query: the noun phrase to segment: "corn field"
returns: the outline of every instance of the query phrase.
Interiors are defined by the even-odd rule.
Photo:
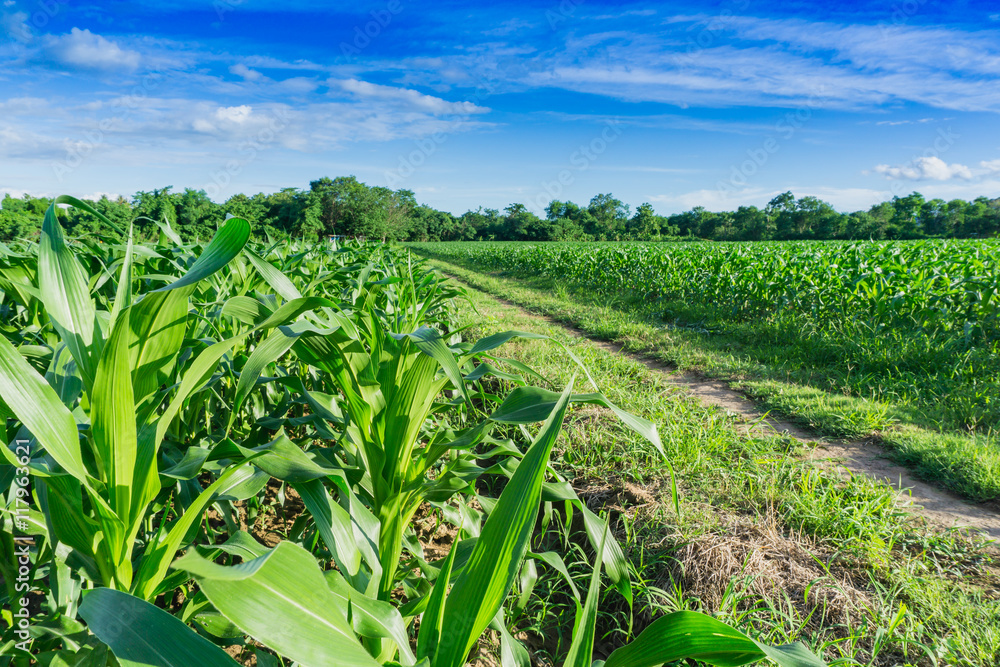
[[[602,576],[628,601],[633,597],[628,566],[604,519],[591,511],[548,465],[569,404],[599,404],[663,455],[656,426],[611,404],[567,349],[567,363],[579,366],[576,383],[554,388],[530,368],[501,356],[503,344],[540,335],[511,331],[468,342],[455,327],[455,303],[464,293],[404,251],[379,244],[352,245],[251,242],[248,222],[230,217],[208,243],[184,243],[167,223],[158,223],[158,240],[140,241],[126,228],[114,240],[67,239],[60,225],[57,204],[91,208],[62,196],[46,212],[39,242],[0,248],[0,426],[4,434],[0,552],[4,612],[0,665],[237,665],[223,647],[244,639],[256,647],[255,665],[409,665],[459,667],[489,629],[499,637],[502,665],[530,665],[528,653],[506,625],[503,607],[527,559],[543,502],[582,516],[594,569],[590,585],[578,599],[572,644],[564,665],[651,666],[691,657],[713,665],[741,665],[768,658],[783,666],[823,665],[801,644],[769,647],[701,613],[681,611],[662,616],[604,661],[592,659]],[[285,538],[265,545],[248,528],[266,514],[269,497],[302,499]],[[430,509],[454,524],[456,538],[443,558],[425,553],[412,519]],[[640,263],[609,253],[602,259],[622,276]],[[497,498],[484,493],[486,478],[504,481]],[[544,562],[564,571],[557,554],[547,553]],[[995,305],[984,289],[975,309]],[[971,277],[954,288],[968,291]]]
[[[785,334],[800,347],[810,347],[805,363],[839,363],[850,370],[855,392],[878,395],[888,393],[921,406],[941,408],[945,425],[987,429],[1000,424],[1000,404],[994,394],[1000,379],[1000,289],[1000,242],[993,240],[885,242],[630,243],[476,243],[414,244],[416,252],[469,263],[481,269],[547,278],[593,293],[627,296],[661,319],[743,336],[752,327],[769,326],[764,337]]]

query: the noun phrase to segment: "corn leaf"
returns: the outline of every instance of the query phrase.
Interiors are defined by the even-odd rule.
[[[195,664],[201,667],[237,667],[237,663],[222,650],[186,626],[177,618],[149,603],[127,593],[107,588],[98,588],[85,593],[78,613],[87,623],[90,631],[109,646],[122,667],[190,667]]]
[[[89,390],[92,385],[101,338],[97,322],[95,305],[90,293],[87,275],[65,242],[62,229],[56,216],[56,203],[54,200],[45,213],[39,241],[38,280],[42,302],[49,319],[77,362],[85,387]]]
[[[168,285],[155,291],[160,292],[178,289],[194,284],[216,272],[227,264],[242,251],[250,236],[250,225],[245,219],[233,217],[226,220],[218,230],[214,237],[195,262],[182,277]]]
[[[248,248],[245,248],[244,252],[266,283],[279,295],[288,301],[299,299],[303,296],[286,275],[267,261]]]
[[[82,459],[78,432],[75,419],[56,393],[7,340],[4,336],[0,336],[0,396],[12,412],[35,437],[48,454],[65,470],[79,481],[84,482],[89,478]]]
[[[549,456],[559,434],[572,391],[571,381],[550,413],[489,516],[467,563],[446,601],[442,623],[442,635],[432,657],[433,667],[461,667],[469,651],[495,615],[515,580],[521,561],[526,553],[540,505],[541,491]],[[435,587],[447,585],[439,579]]]
[[[174,567],[185,570],[195,577],[202,590],[218,611],[249,634],[282,655],[307,667],[326,667],[330,665],[343,665],[353,667],[377,667],[378,663],[362,647],[327,584],[311,553],[285,540],[264,556],[235,566],[225,567],[206,560],[190,552],[176,562]]]
[[[658,667],[664,663],[689,658],[720,667],[736,667],[769,658],[781,667],[825,667],[826,663],[815,656],[801,643],[772,647],[752,639],[732,627],[701,613],[689,611],[678,611],[661,617],[648,626],[632,643],[618,649],[611,654],[602,667]]]

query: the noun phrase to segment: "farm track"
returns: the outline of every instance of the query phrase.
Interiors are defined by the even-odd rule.
[[[895,488],[899,506],[941,528],[968,528],[985,533],[992,539],[1000,540],[1000,515],[993,504],[975,505],[952,493],[915,478],[910,470],[889,460],[885,448],[879,445],[876,437],[852,441],[817,436],[797,424],[774,417],[760,409],[754,400],[720,380],[704,378],[690,372],[682,372],[668,364],[628,350],[549,316],[532,312],[515,302],[480,289],[445,271],[445,275],[468,288],[487,295],[533,319],[567,331],[610,353],[627,357],[667,376],[668,382],[700,402],[703,406],[721,409],[738,417],[745,432],[763,429],[784,435],[808,446],[807,458],[827,468],[834,468],[844,475],[865,475]]]

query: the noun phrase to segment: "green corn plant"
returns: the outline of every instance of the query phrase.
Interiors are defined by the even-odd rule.
[[[32,442],[32,457],[27,467],[33,478],[34,499],[40,513],[35,529],[52,545],[66,545],[95,583],[122,590],[142,590],[146,598],[153,594],[166,572],[166,567],[187,531],[215,493],[238,469],[233,468],[219,477],[167,531],[161,522],[158,530],[162,541],[147,545],[137,573],[133,568],[133,550],[144,528],[149,528],[147,510],[161,490],[156,457],[168,421],[186,396],[177,394],[162,415],[160,409],[177,378],[177,357],[184,340],[189,298],[199,282],[222,268],[242,249],[249,237],[249,225],[242,219],[229,220],[183,275],[167,285],[135,299],[132,290],[132,239],[130,233],[111,312],[98,310],[90,292],[87,277],[65,240],[55,213],[56,204],[78,202],[62,196],[54,201],[43,222],[38,261],[39,294],[52,330],[59,336],[47,382],[5,338],[0,340],[0,415],[15,418],[23,426],[20,434]]]
[[[523,387],[511,394],[506,407],[486,420],[460,428],[450,441],[446,436],[448,422],[442,416],[471,400],[466,382],[481,378],[490,367],[484,364],[466,374],[460,368],[514,337],[539,337],[519,332],[509,332],[484,339],[464,353],[451,350],[437,331],[424,325],[411,333],[394,333],[381,318],[366,313],[359,316],[357,328],[341,326],[328,333],[315,329],[275,331],[276,351],[291,348],[302,361],[323,371],[336,391],[344,397],[345,436],[341,441],[343,466],[362,475],[359,492],[379,524],[377,550],[379,563],[378,598],[386,601],[394,592],[405,533],[415,512],[426,501],[444,502],[455,493],[469,489],[479,475],[487,471],[476,466],[467,452],[486,439],[495,423],[520,424],[542,420],[539,411],[555,402],[551,392]],[[614,410],[626,424],[650,440],[662,452],[655,426],[621,411],[600,394],[575,395],[572,400],[599,403]],[[449,385],[458,395],[457,402],[437,403],[440,393]],[[577,500],[573,491],[563,484],[561,500]],[[355,584],[368,586],[375,578]],[[305,499],[311,512],[317,507]],[[616,571],[616,575],[624,574],[624,566]],[[325,514],[326,503],[318,503]]]
[[[307,301],[316,310],[308,324],[276,330],[252,352],[241,374],[230,413],[230,428],[264,368],[292,350],[295,358],[320,371],[317,377],[299,386],[312,411],[326,416],[332,424],[323,430],[338,441],[338,448],[312,448],[311,456],[338,462],[346,474],[335,479],[341,484],[332,490],[344,507],[337,507],[318,478],[330,475],[321,465],[309,470],[269,455],[257,462],[271,476],[290,484],[300,493],[331,552],[359,591],[374,587],[381,599],[388,599],[395,589],[404,536],[414,512],[424,501],[443,502],[455,493],[467,489],[484,470],[473,465],[466,452],[488,438],[492,423],[522,423],[513,413],[450,433],[448,416],[460,406],[454,402],[438,403],[439,394],[448,385],[467,401],[466,383],[500,371],[485,363],[465,378],[459,368],[515,336],[538,337],[516,332],[490,337],[463,354],[448,347],[439,333],[425,324],[430,319],[439,320],[455,290],[442,288],[438,277],[424,274],[418,279],[408,261],[403,272],[389,253],[358,267],[356,278],[344,282],[339,303],[322,296],[303,297],[289,278],[259,255],[246,252],[261,280],[287,299]],[[351,532],[344,527],[347,508],[355,515],[362,506],[371,512],[376,529],[360,543],[371,542],[364,573],[357,568],[363,563],[349,554],[340,554],[334,532]],[[604,404],[617,411],[624,421],[660,447],[655,426],[618,410],[598,393],[574,398]],[[222,310],[251,316],[267,309],[267,304],[239,295]],[[618,549],[616,576],[628,595],[623,558]],[[559,499],[579,502],[569,485],[561,485]],[[283,451],[292,451],[293,444],[283,435],[278,441]],[[580,504],[591,528],[594,516]],[[329,281],[316,278],[312,285],[331,286]],[[355,484],[361,501],[352,498]],[[463,421],[461,411],[451,417]]]
[[[557,438],[572,394],[572,382],[556,401],[469,552],[454,546],[442,563],[434,586],[425,602],[415,653],[407,647],[401,617],[385,602],[369,599],[351,588],[336,569],[323,573],[310,553],[287,541],[261,556],[236,566],[221,566],[191,552],[174,564],[192,574],[212,605],[229,620],[280,655],[306,667],[337,665],[364,667],[401,664],[428,667],[461,667],[485,629],[494,623],[524,558],[540,507],[548,459]],[[578,611],[573,643],[566,665],[653,665],[691,657],[713,665],[736,666],[770,658],[783,667],[821,667],[824,663],[799,644],[780,647],[768,647],[705,615],[689,612],[671,614],[655,621],[633,643],[614,652],[605,663],[592,660],[597,595],[605,542],[603,536],[586,604]],[[86,594],[81,610],[90,630],[109,645],[122,665],[174,666],[199,655],[200,664],[231,665],[237,664],[166,612],[121,592],[102,589]],[[392,639],[400,649],[400,659],[378,660],[367,652],[358,637],[374,637]],[[153,635],[162,638],[159,652],[148,648]],[[509,634],[502,630],[503,643],[509,642]]]

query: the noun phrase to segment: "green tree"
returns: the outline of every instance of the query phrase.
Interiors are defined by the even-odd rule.
[[[629,217],[629,207],[609,193],[607,194],[599,194],[591,199],[587,209],[591,216],[589,228],[585,228],[586,232],[595,238],[606,240],[616,240],[626,235]]]
[[[661,216],[656,215],[651,204],[647,202],[640,205],[631,219],[628,226],[629,235],[641,239],[651,239],[659,236],[661,232],[661,227],[663,220]]]
[[[177,217],[177,227],[181,234],[190,239],[198,238],[204,240],[211,237],[225,218],[224,208],[212,201],[204,190],[195,190],[191,188],[187,188],[175,198],[175,209]]]
[[[135,226],[139,235],[149,237],[159,232],[154,223],[166,221],[172,226],[176,224],[177,220],[176,202],[175,197],[170,191],[172,186],[146,191],[139,191],[132,197],[133,212],[136,218]]]
[[[923,236],[921,223],[921,213],[925,200],[922,194],[915,192],[905,197],[894,197],[891,203],[893,208],[893,215],[887,230],[887,238],[911,239]]]
[[[268,209],[266,201],[266,196],[260,193],[250,196],[240,193],[232,196],[222,206],[224,213],[245,219],[251,224],[251,228],[257,232],[262,231],[261,228],[269,223],[268,219]]]
[[[776,229],[766,213],[755,206],[740,206],[733,216],[733,224],[738,240],[755,241],[772,239]]]

